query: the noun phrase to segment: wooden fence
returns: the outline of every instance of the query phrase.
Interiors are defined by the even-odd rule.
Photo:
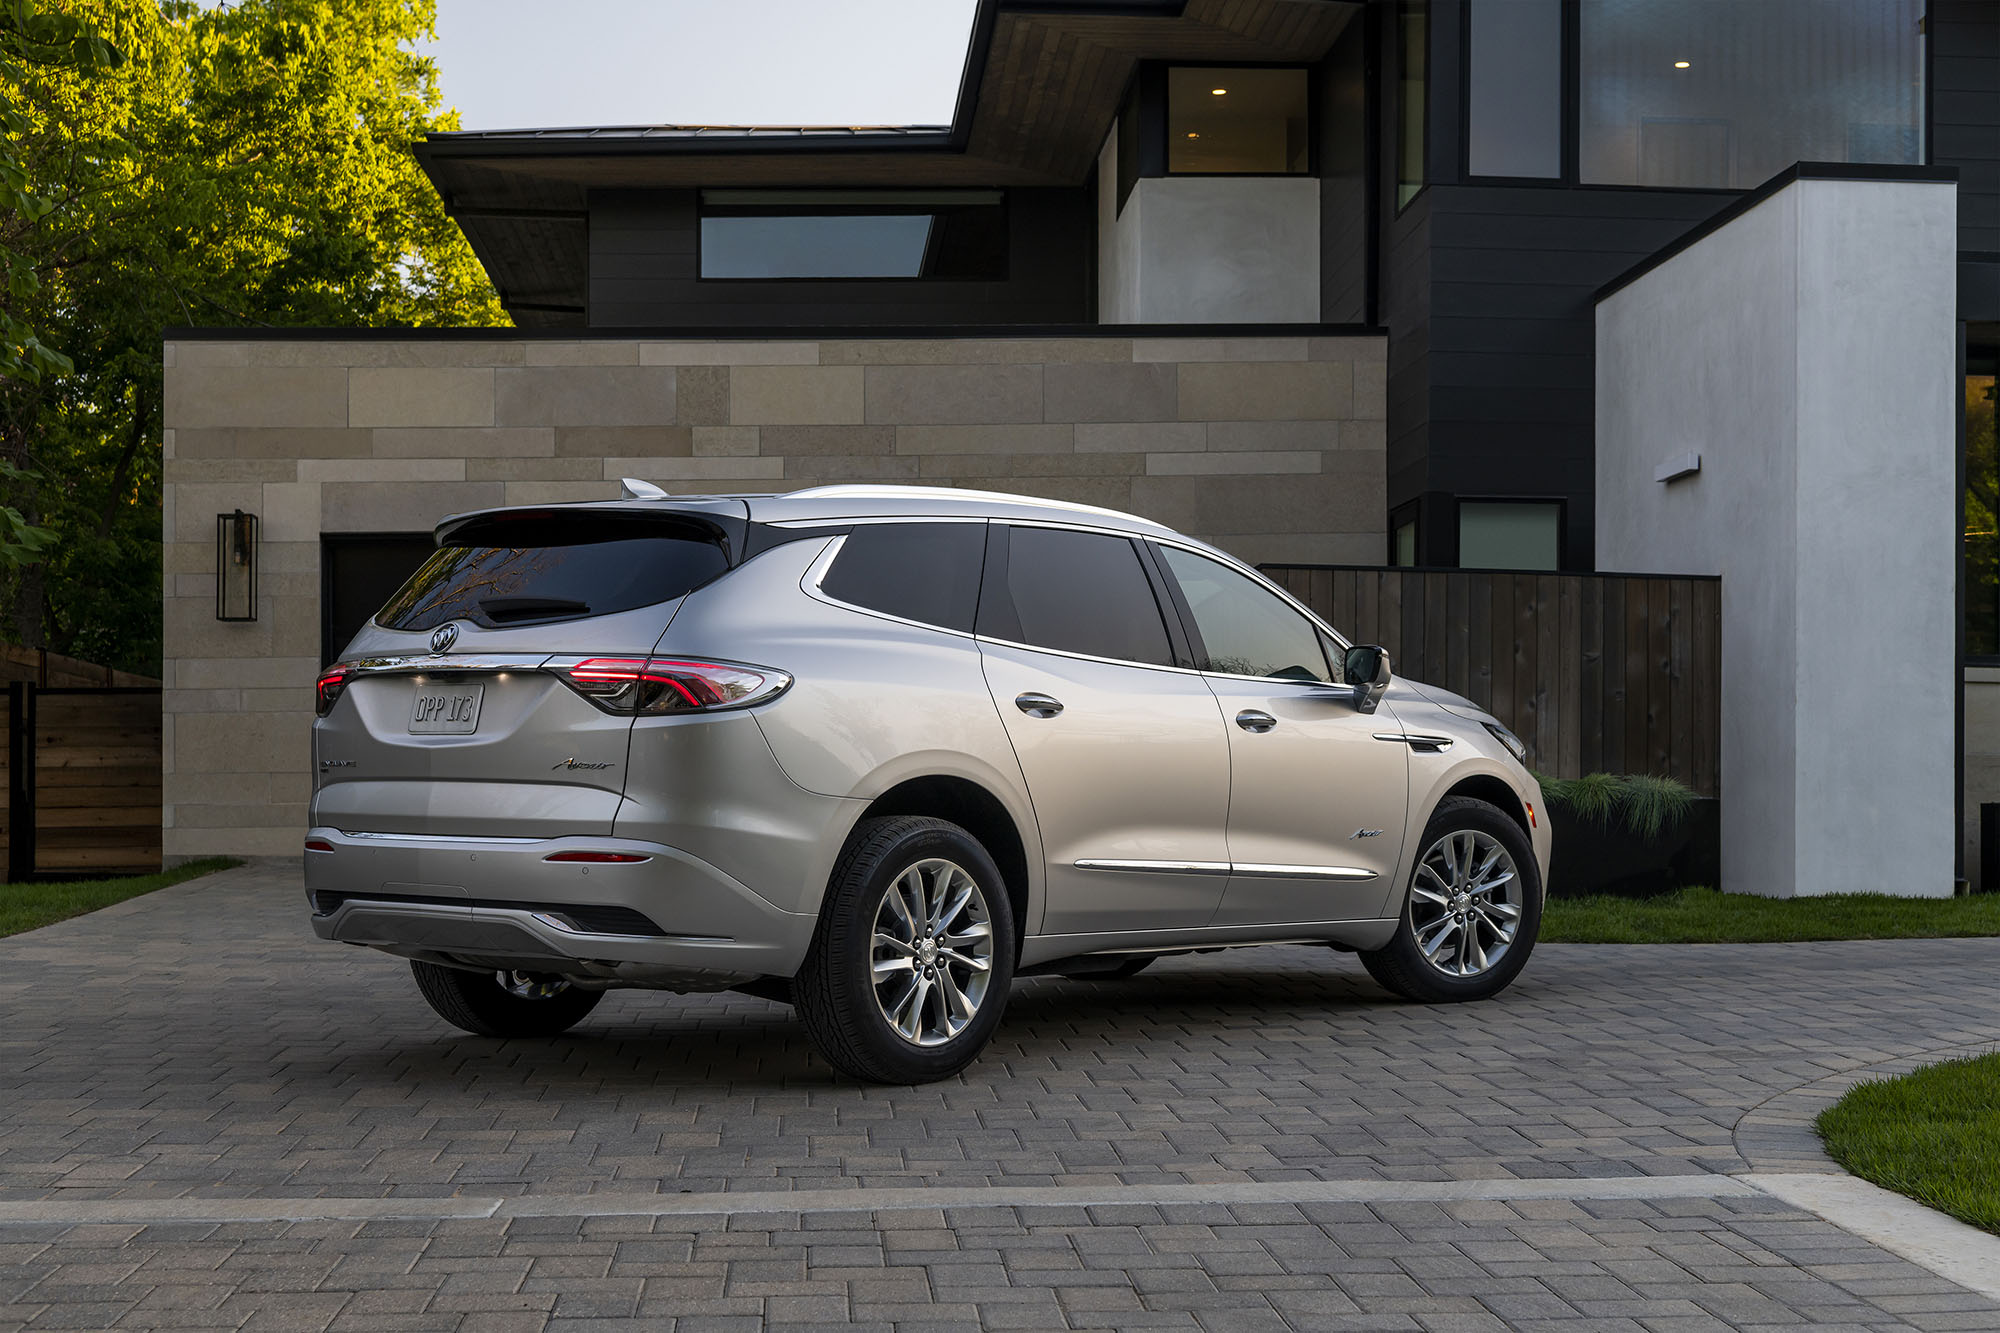
[[[161,693],[157,687],[39,687],[28,681],[9,682],[4,745],[8,799],[0,835],[10,882],[41,876],[157,871],[162,862]]]
[[[1720,583],[1716,578],[1360,567],[1264,565],[1264,572],[1353,640],[1387,647],[1395,672],[1461,694],[1487,709],[1521,737],[1538,772],[1565,778],[1597,771],[1671,776],[1703,796],[1719,795]]]

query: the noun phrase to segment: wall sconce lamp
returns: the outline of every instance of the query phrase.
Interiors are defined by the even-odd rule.
[[[259,520],[257,515],[238,509],[230,513],[218,514],[216,528],[216,619],[227,622],[249,622],[257,620],[257,575]]]

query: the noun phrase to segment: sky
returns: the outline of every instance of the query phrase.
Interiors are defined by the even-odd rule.
[[[437,41],[424,49],[437,60],[444,104],[456,107],[467,130],[673,124],[945,124],[951,118],[975,0],[559,0],[438,0]]]

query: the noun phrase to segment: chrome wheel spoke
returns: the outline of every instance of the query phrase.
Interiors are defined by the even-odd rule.
[[[1440,836],[1421,856],[1410,883],[1406,910],[1413,939],[1426,961],[1439,972],[1452,978],[1473,978],[1489,973],[1511,951],[1523,921],[1525,884],[1511,851],[1497,838],[1482,830],[1459,828]]]
[[[979,1013],[993,969],[995,941],[986,898],[977,881],[958,864],[932,857],[907,868],[887,885],[876,908],[869,960],[876,1001],[885,1021],[903,1039],[917,1046],[938,1046],[961,1034]]]

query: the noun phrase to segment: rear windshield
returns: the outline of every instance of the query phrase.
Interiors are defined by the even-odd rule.
[[[717,543],[697,537],[596,535],[571,531],[558,542],[519,546],[455,545],[439,548],[375,616],[376,624],[391,630],[422,631],[461,618],[491,629],[615,614],[677,598],[726,570],[728,558]]]

